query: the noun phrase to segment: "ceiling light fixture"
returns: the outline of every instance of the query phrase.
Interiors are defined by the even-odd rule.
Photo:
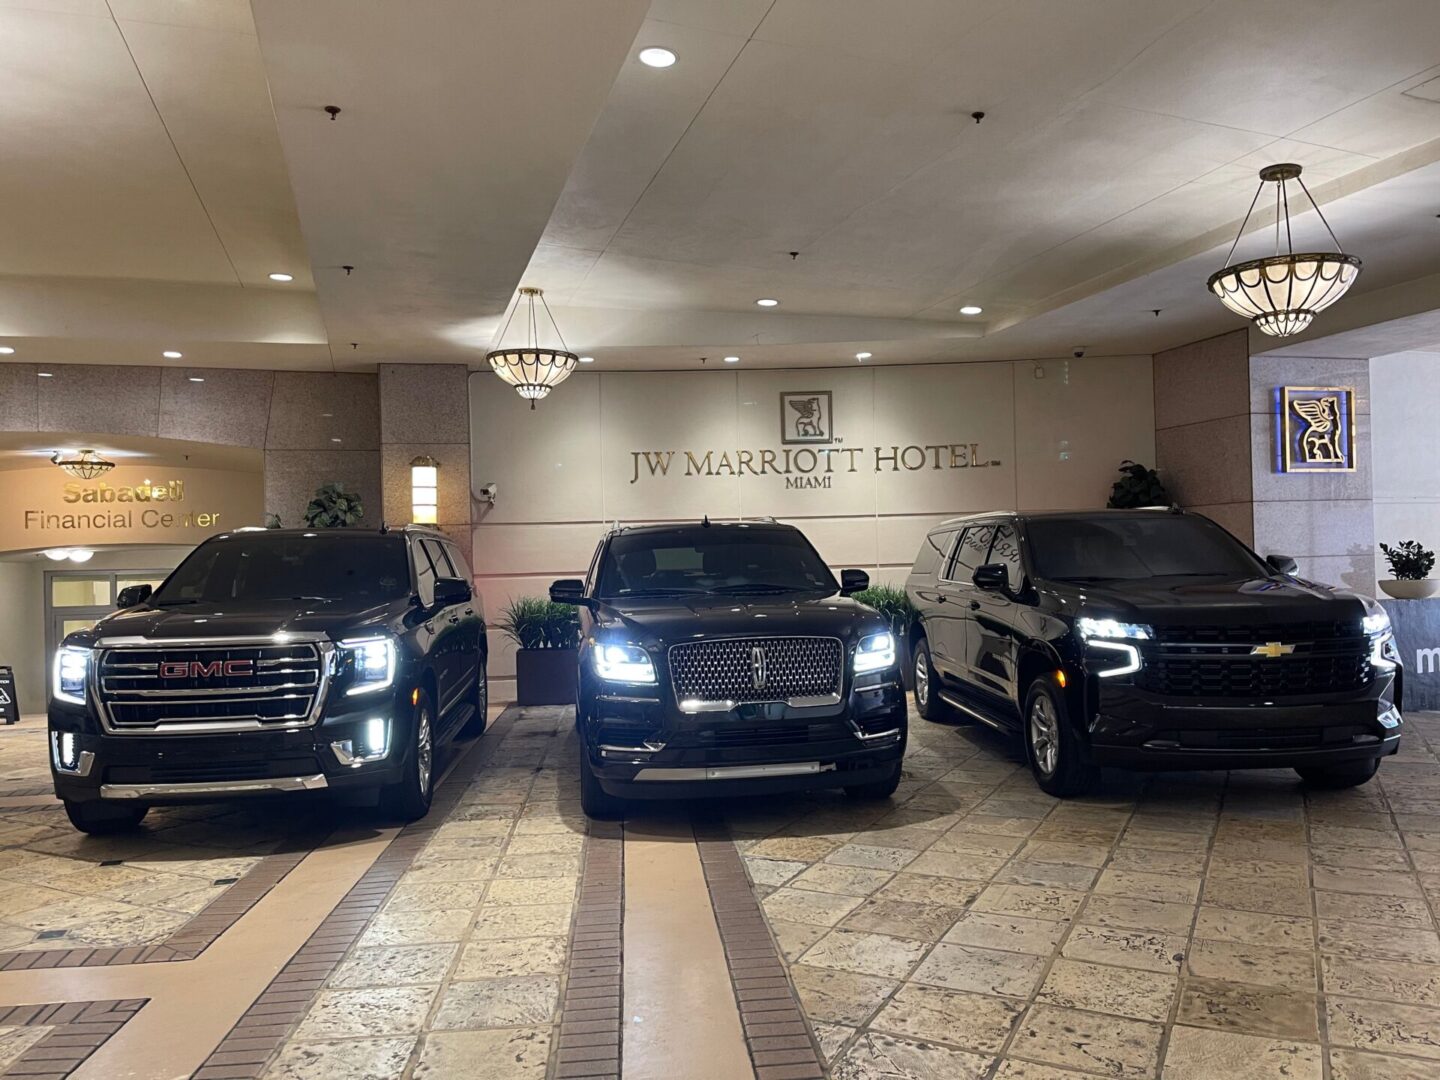
[[[780,302],[778,299],[770,298],[760,298],[755,301],[755,305],[767,308],[773,308],[779,306]]]
[[[108,472],[115,467],[114,463],[101,457],[92,449],[81,449],[77,456],[69,458],[62,457],[62,451],[55,451],[50,460],[69,475],[86,480],[93,479]]]
[[[573,372],[579,360],[578,356],[567,347],[540,288],[521,287],[497,340],[502,347],[487,353],[487,359],[497,376],[516,389],[522,398],[529,400],[533,410],[537,400],[544,398]],[[505,334],[522,303],[527,306],[526,319],[527,345],[507,349],[503,347]],[[558,349],[540,345],[535,304],[537,297],[560,345]]]
[[[269,279],[276,282],[292,282],[294,279],[293,275],[287,273],[275,272],[268,275]]]
[[[1316,314],[1341,298],[1357,278],[1362,266],[1361,260],[1340,250],[1339,241],[1300,176],[1303,167],[1292,162],[1267,166],[1259,172],[1260,183],[1223,267],[1208,279],[1208,288],[1228,309],[1251,320],[1258,329],[1271,336],[1286,337],[1307,329]],[[1230,261],[1267,182],[1276,184],[1275,255],[1232,265]],[[1333,252],[1294,253],[1286,185],[1291,179],[1297,182],[1327,230],[1337,249]],[[1281,226],[1283,221],[1285,253],[1281,254]]]
[[[40,378],[53,378],[53,373],[46,371],[39,371],[36,375]]]
[[[639,51],[638,58],[645,65],[654,68],[661,69],[673,66],[677,60],[677,55],[671,50],[660,47],[647,47]]]
[[[977,305],[965,305],[959,308],[959,313],[963,315],[970,316],[978,315],[983,312],[983,308]]]
[[[733,364],[740,362],[740,357],[736,356],[725,356],[723,362]]]
[[[856,353],[855,356],[856,360],[861,362],[872,357],[873,353],[866,351]]]
[[[8,346],[0,346],[0,355],[10,355],[14,354],[16,350],[12,347]]]
[[[202,383],[205,381],[204,377],[190,376],[187,380],[193,383]]]
[[[179,359],[183,357],[183,353],[173,350],[167,350],[162,352],[162,357],[168,359]]]
[[[592,364],[596,359],[592,356],[582,356],[578,358],[578,362],[582,364]]]

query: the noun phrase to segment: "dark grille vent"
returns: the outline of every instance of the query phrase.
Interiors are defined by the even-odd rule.
[[[830,723],[807,725],[782,725],[763,727],[723,727],[701,731],[698,738],[707,746],[732,748],[787,745],[831,742],[854,738],[854,732],[844,724]]]
[[[1364,635],[1358,619],[1350,622],[1327,621],[1246,625],[1175,625],[1154,627],[1155,639],[1159,644],[1231,645],[1251,645],[1274,641],[1285,643],[1332,641],[1344,639],[1363,639]]]
[[[1365,687],[1372,677],[1368,654],[1360,652],[1348,652],[1340,655],[1294,655],[1275,658],[1239,656],[1169,655],[1147,656],[1145,665],[1136,678],[1141,688],[1158,694],[1189,697],[1289,697],[1350,691]]]
[[[788,701],[803,698],[838,698],[841,692],[842,646],[838,638],[734,638],[678,644],[669,650],[669,666],[676,699],[683,707],[686,701],[749,703]]]

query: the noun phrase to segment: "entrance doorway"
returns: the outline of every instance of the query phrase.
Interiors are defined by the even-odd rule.
[[[68,633],[93,626],[96,621],[115,610],[115,600],[120,590],[133,585],[148,584],[157,588],[168,572],[151,570],[85,571],[46,571],[45,576],[45,616],[47,660]]]

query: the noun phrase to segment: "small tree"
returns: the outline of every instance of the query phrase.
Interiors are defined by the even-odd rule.
[[[1385,556],[1396,579],[1401,580],[1423,580],[1428,576],[1435,563],[1435,553],[1414,540],[1401,541],[1393,547],[1382,542],[1378,545]]]
[[[1152,506],[1167,506],[1171,504],[1171,498],[1155,470],[1127,459],[1118,467],[1122,477],[1115,482],[1107,504],[1108,508],[1131,509]]]
[[[311,528],[342,528],[356,525],[364,515],[362,499],[357,493],[347,492],[340,483],[330,482],[319,487],[304,512],[303,517],[306,525]]]

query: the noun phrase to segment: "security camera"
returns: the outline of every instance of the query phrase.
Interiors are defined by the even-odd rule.
[[[491,505],[495,504],[498,493],[498,485],[494,483],[487,483],[479,488],[478,497],[480,501]]]
[[[1072,354],[1075,358],[1083,358],[1086,352],[1085,348],[1081,347],[1074,350]]]

